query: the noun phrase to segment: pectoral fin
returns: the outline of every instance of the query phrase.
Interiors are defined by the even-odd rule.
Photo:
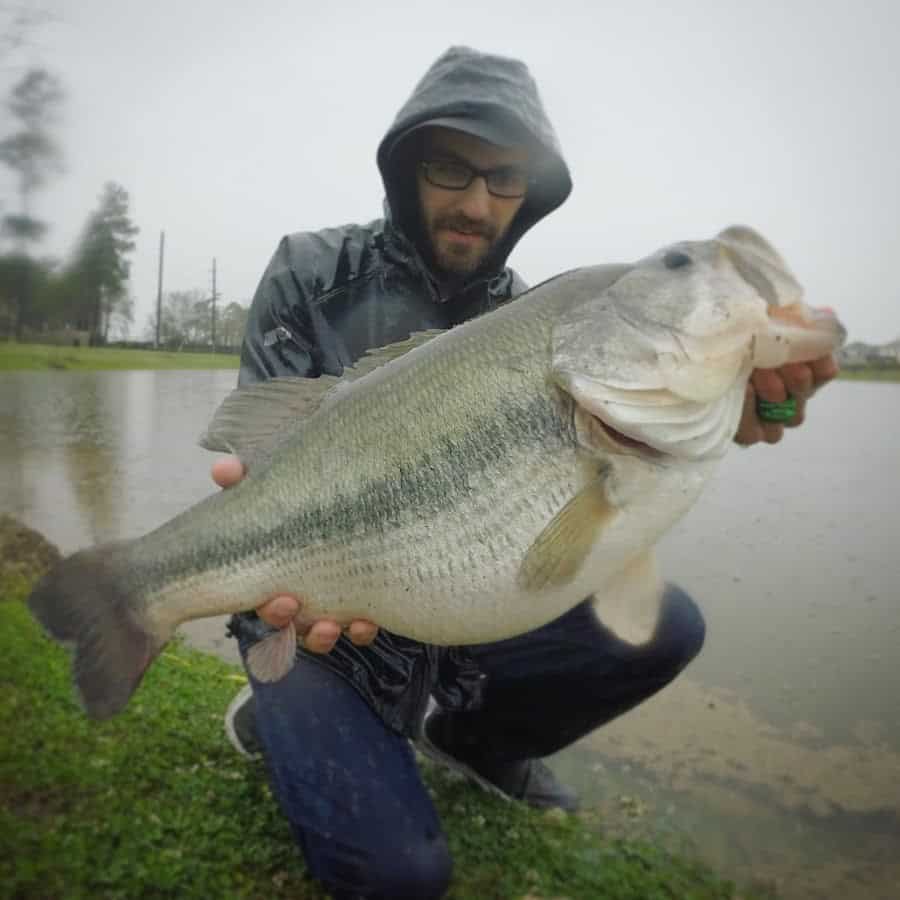
[[[621,639],[633,645],[645,644],[652,638],[657,624],[663,592],[663,583],[658,573],[653,553],[649,551],[631,562],[628,567],[596,594],[594,600],[594,611],[601,623]]]
[[[529,590],[538,590],[565,585],[574,579],[603,529],[616,514],[616,510],[608,501],[602,479],[597,479],[586,486],[558,512],[530,547],[521,565],[519,576],[524,587]]]

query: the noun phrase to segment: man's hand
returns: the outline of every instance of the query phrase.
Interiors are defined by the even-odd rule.
[[[839,368],[833,356],[830,355],[809,363],[790,363],[778,369],[757,369],[753,373],[747,387],[742,417],[735,438],[736,443],[747,446],[763,441],[770,444],[778,443],[783,437],[785,427],[796,427],[804,422],[806,401],[821,387],[837,375]],[[796,399],[797,413],[789,422],[781,423],[767,422],[759,419],[756,408],[757,398],[776,403],[783,402],[789,395]]]
[[[311,652],[326,653],[332,650],[342,631],[338,622],[327,618],[311,620],[302,618],[301,604],[298,597],[283,595],[271,599],[257,608],[257,615],[272,627],[283,628],[294,619],[298,634],[303,634],[303,646]],[[245,476],[243,465],[237,457],[227,457],[217,461],[212,468],[212,478],[221,488],[228,488],[238,483]],[[352,621],[346,630],[352,643],[361,646],[370,644],[377,636],[378,626],[367,620]]]

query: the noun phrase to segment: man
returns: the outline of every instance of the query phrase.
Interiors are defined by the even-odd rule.
[[[536,806],[576,807],[577,798],[539,761],[646,699],[671,681],[702,648],[705,624],[693,601],[675,587],[668,587],[654,638],[640,650],[620,641],[598,623],[587,602],[543,628],[513,640],[464,649],[427,646],[377,629],[377,623],[354,621],[344,635],[335,621],[303,622],[304,644],[292,673],[271,685],[252,682],[230,707],[226,726],[236,747],[246,753],[262,745],[276,795],[312,872],[336,898],[438,898],[449,884],[451,861],[438,817],[418,773],[408,738],[415,738],[426,751],[466,771],[483,785]],[[452,47],[426,73],[379,146],[377,158],[387,194],[384,220],[285,237],[270,263],[254,299],[242,352],[240,384],[276,376],[338,374],[368,349],[401,340],[416,330],[450,327],[512,299],[526,288],[505,261],[524,232],[563,202],[572,188],[569,173],[528,71],[520,62]],[[304,615],[295,598],[281,597],[231,622],[243,656],[266,633]],[[782,400],[786,388],[801,400],[834,373],[831,361],[756,375],[755,384],[767,399]],[[755,418],[752,388],[738,436],[743,443],[779,440],[781,427],[763,425]],[[214,466],[214,479],[225,488],[242,477],[240,462],[231,459]],[[430,695],[438,708],[422,722]]]

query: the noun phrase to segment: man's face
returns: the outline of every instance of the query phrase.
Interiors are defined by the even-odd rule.
[[[465,276],[475,271],[504,234],[524,201],[524,197],[500,197],[490,193],[484,177],[476,177],[465,189],[450,189],[433,184],[426,177],[425,169],[420,165],[417,170],[417,181],[423,221],[437,267],[448,275]],[[482,172],[497,171],[497,183],[513,181],[527,172],[528,154],[524,147],[501,147],[465,133],[443,128],[433,128],[426,138],[424,157],[425,162],[445,162],[460,163]]]

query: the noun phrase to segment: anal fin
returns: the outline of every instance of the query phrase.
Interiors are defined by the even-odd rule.
[[[656,566],[655,557],[652,551],[648,551],[633,560],[622,572],[603,587],[595,596],[593,605],[594,611],[603,626],[611,631],[622,640],[633,645],[646,644],[653,636],[658,621],[664,586]]]

